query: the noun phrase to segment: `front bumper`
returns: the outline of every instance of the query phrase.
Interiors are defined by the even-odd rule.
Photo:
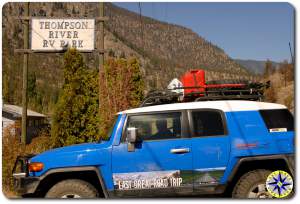
[[[16,192],[21,195],[30,194],[31,194],[35,193],[38,186],[40,182],[41,181],[37,178],[33,177],[14,177],[14,187]]]
[[[14,189],[18,194],[23,195],[27,194],[31,194],[35,193],[36,190],[40,182],[40,181],[39,177],[30,177],[29,174],[28,167],[28,163],[29,159],[34,155],[28,155],[26,156],[18,156],[17,158],[12,172],[14,181]]]

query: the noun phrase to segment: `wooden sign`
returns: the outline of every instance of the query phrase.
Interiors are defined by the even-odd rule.
[[[80,51],[93,51],[95,48],[95,19],[63,19],[41,18],[33,18],[31,21],[31,50],[38,51],[59,51],[67,49],[68,47],[72,47],[77,49]]]

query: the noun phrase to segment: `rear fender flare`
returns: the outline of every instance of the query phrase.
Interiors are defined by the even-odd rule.
[[[287,155],[268,155],[264,156],[258,156],[248,157],[240,158],[237,162],[237,163],[231,172],[231,173],[228,178],[227,181],[230,182],[234,179],[234,177],[236,174],[238,170],[241,165],[247,162],[254,161],[271,160],[281,159],[285,161],[287,165],[287,166],[292,174],[293,177],[294,175],[294,168],[292,162],[288,157]],[[292,156],[291,154],[290,157]]]

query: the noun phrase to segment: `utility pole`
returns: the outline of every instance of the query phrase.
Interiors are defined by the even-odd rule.
[[[22,126],[21,130],[22,130],[21,140],[22,144],[27,144],[28,140],[27,135],[27,89],[28,61],[28,55],[30,55],[26,52],[24,52],[23,57],[23,77],[22,96]],[[24,40],[24,44],[23,49],[26,50],[29,48],[29,2],[26,2],[24,12],[25,18],[22,20],[23,22]]]
[[[104,22],[102,19],[99,23],[99,37],[98,45],[97,49],[99,49],[98,56],[99,54],[99,112],[100,114],[101,100],[101,94],[100,96],[101,88],[101,70],[104,70]],[[102,18],[104,17],[104,2],[100,2],[99,7],[99,17]],[[99,131],[100,133],[100,129],[99,127]],[[100,123],[99,126],[100,128]]]

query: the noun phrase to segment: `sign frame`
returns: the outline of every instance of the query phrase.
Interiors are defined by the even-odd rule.
[[[69,17],[66,18],[62,17],[31,17],[30,20],[30,32],[29,36],[30,42],[30,50],[34,52],[43,53],[57,53],[66,51],[66,49],[47,49],[49,50],[43,49],[32,49],[32,40],[33,42],[32,35],[33,29],[32,25],[33,25],[32,21],[35,20],[92,20],[93,22],[94,27],[93,34],[93,49],[79,49],[75,48],[80,52],[85,53],[91,53],[95,51],[96,49],[96,20],[95,18],[85,17],[81,18],[73,17],[75,18]]]

